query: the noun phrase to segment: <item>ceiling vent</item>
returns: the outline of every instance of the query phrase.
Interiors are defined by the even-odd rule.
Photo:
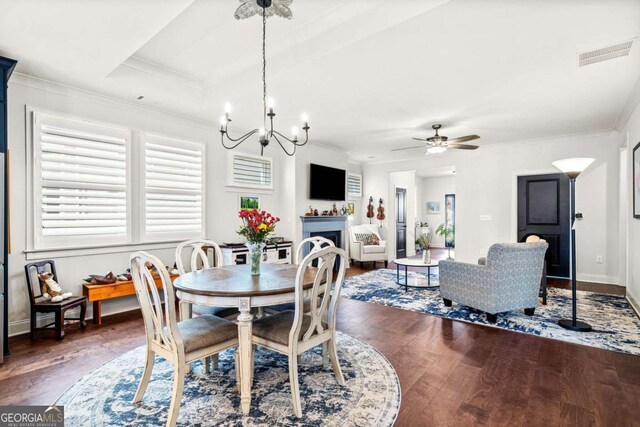
[[[633,39],[618,44],[594,50],[581,53],[579,53],[579,66],[584,66],[629,55],[633,41]]]

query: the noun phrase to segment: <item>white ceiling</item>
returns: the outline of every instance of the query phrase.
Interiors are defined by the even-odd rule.
[[[310,114],[312,141],[343,148],[356,160],[377,162],[415,157],[421,149],[391,153],[390,149],[416,145],[411,136],[431,136],[430,124],[443,123],[442,135],[454,137],[476,132],[481,145],[614,128],[627,107],[635,103],[640,92],[640,39],[636,39],[629,56],[578,68],[577,53],[614,44],[640,35],[640,2],[636,0],[475,0],[294,0],[292,21],[274,17],[267,22],[268,92],[276,99],[276,126],[286,133],[304,111]],[[260,125],[261,23],[259,17],[237,22],[233,17],[238,0],[0,0],[0,54],[19,59],[18,72],[128,100],[144,94],[143,104],[217,124],[225,101],[233,103],[233,130],[243,131]]]

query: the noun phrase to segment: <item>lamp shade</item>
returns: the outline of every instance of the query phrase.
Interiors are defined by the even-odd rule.
[[[571,178],[575,178],[589,166],[595,159],[591,158],[566,158],[568,159],[563,159],[552,162],[553,165],[564,173]]]

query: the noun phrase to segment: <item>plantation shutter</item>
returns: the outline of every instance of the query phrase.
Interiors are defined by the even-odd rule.
[[[204,228],[203,216],[204,148],[202,144],[193,143],[167,138],[150,135],[144,135],[145,193],[145,232],[148,237],[177,237],[182,238],[189,235],[202,235]]]
[[[272,188],[272,161],[268,158],[256,157],[241,155],[233,155],[232,168],[232,175],[233,185],[255,188]]]
[[[56,246],[70,246],[76,243],[123,242],[127,240],[128,224],[127,172],[129,133],[125,130],[77,120],[73,120],[34,112],[34,130],[35,167],[34,176],[36,207],[37,246],[49,247]]]
[[[362,197],[362,179],[361,175],[352,174],[348,174],[347,184],[348,194],[349,196]]]

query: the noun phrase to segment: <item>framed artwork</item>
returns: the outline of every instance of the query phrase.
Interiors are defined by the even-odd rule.
[[[352,216],[356,215],[355,214],[355,203],[353,202],[348,202],[347,207],[347,215]]]
[[[242,211],[247,210],[260,209],[260,200],[259,196],[245,196],[241,195],[239,198],[239,210]]]
[[[632,159],[632,174],[633,210],[633,215],[635,219],[640,219],[640,142],[633,148]]]
[[[454,231],[447,235],[445,239],[445,247],[450,248],[455,248],[455,194],[445,194],[445,227]]]
[[[440,212],[440,204],[439,202],[431,201],[426,202],[427,214],[439,214]]]

